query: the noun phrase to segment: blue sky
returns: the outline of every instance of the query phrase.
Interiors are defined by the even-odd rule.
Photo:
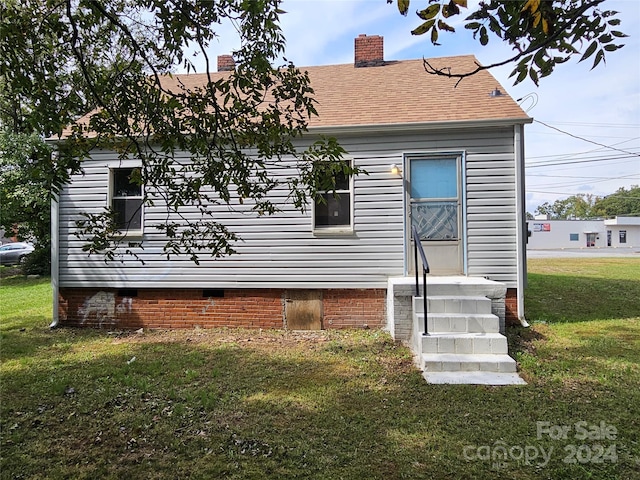
[[[527,80],[516,87],[508,77],[514,66],[492,70],[493,74],[514,99],[522,98],[521,105],[533,118],[550,126],[535,122],[525,129],[527,168],[527,211],[533,213],[538,205],[581,193],[603,196],[612,193],[619,188],[640,184],[640,119],[640,0],[606,0],[605,8],[619,11],[622,25],[618,28],[631,36],[624,41],[626,47],[607,55],[606,64],[590,71],[591,61],[575,62],[558,66],[552,75],[542,80],[539,87]],[[487,47],[482,47],[460,26],[455,34],[440,34],[441,46],[433,46],[426,36],[412,36],[409,32],[421,22],[414,12],[425,7],[428,0],[412,0],[408,17],[399,15],[395,3],[387,4],[386,0],[284,0],[282,6],[287,13],[280,18],[287,43],[286,57],[299,66],[352,63],[354,38],[360,34],[383,35],[386,61],[467,54],[474,54],[485,65],[508,57],[512,52],[506,45],[493,38]],[[230,53],[237,45],[234,36],[221,33],[219,43],[212,48],[212,55]],[[618,149],[605,148],[573,137],[569,134]],[[469,0],[470,10],[478,0]],[[550,127],[568,132],[562,133]]]

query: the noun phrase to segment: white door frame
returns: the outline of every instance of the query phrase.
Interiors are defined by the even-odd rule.
[[[458,238],[457,242],[458,254],[458,267],[455,272],[448,273],[454,275],[467,275],[467,230],[466,207],[465,156],[463,151],[449,151],[427,152],[421,151],[419,152],[408,152],[403,155],[404,187],[405,262],[405,276],[414,274],[413,265],[413,244],[411,234],[412,219],[411,214],[411,160],[420,159],[455,159],[457,172],[458,212]],[[448,241],[443,241],[442,245],[446,245]],[[448,244],[454,245],[453,241]],[[432,246],[437,245],[436,241]]]

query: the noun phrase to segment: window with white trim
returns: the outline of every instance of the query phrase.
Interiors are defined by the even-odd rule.
[[[140,175],[140,168],[118,168],[111,170],[111,207],[115,217],[115,223],[118,230],[125,235],[138,234],[142,234],[143,192],[143,186],[139,183]]]
[[[335,195],[333,191],[319,191],[314,202],[313,227],[315,231],[351,231],[352,227],[352,214],[353,182],[351,176],[340,172],[335,175]]]

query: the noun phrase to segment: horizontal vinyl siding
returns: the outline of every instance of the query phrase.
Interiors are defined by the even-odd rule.
[[[517,221],[516,212],[516,182],[515,157],[513,149],[513,130],[503,130],[503,136],[494,138],[496,153],[492,154],[468,152],[466,159],[467,218],[468,274],[472,276],[481,276],[506,283],[508,287],[515,287],[517,279],[517,259],[516,236]]]
[[[234,245],[237,254],[213,260],[204,253],[200,254],[200,265],[196,265],[187,258],[173,256],[168,261],[162,252],[165,239],[151,227],[167,217],[161,199],[144,211],[145,230],[143,250],[134,249],[144,261],[144,265],[132,258],[124,258],[124,263],[115,260],[106,265],[99,255],[88,256],[82,250],[83,240],[74,237],[79,211],[98,213],[108,202],[108,168],[118,166],[118,162],[107,152],[98,152],[85,165],[85,175],[76,177],[60,198],[61,251],[60,285],[68,287],[81,286],[158,288],[342,288],[385,287],[389,276],[403,274],[403,202],[402,179],[391,175],[388,166],[390,162],[385,153],[380,156],[370,155],[364,158],[353,155],[354,162],[370,173],[354,179],[354,233],[349,235],[322,234],[313,235],[311,210],[302,214],[286,202],[287,192],[283,187],[272,192],[271,198],[284,210],[274,215],[260,217],[250,212],[250,205],[217,206],[214,217],[242,239]],[[180,210],[185,217],[195,219],[201,217],[196,207],[186,207]],[[293,175],[293,168],[278,168],[273,175]]]
[[[111,152],[97,152],[84,165],[84,176],[78,174],[60,196],[60,285],[64,287],[215,288],[385,288],[389,277],[404,274],[404,201],[403,178],[390,174],[390,164],[403,165],[404,155],[410,153],[433,153],[464,152],[466,161],[468,260],[469,274],[511,281],[516,275],[510,261],[515,258],[515,193],[513,161],[512,127],[488,130],[431,132],[419,134],[338,138],[355,163],[369,172],[354,179],[354,233],[350,235],[313,235],[310,209],[304,215],[285,203],[287,191],[279,188],[271,196],[284,210],[272,216],[259,217],[249,212],[250,205],[239,205],[234,199],[231,206],[218,206],[214,217],[242,239],[234,246],[238,254],[219,259],[209,259],[205,253],[200,255],[200,265],[196,265],[187,258],[161,255],[165,239],[151,225],[166,218],[162,200],[144,210],[145,232],[142,250],[134,249],[144,261],[144,265],[129,256],[105,264],[101,256],[82,253],[83,240],[75,238],[75,222],[82,211],[97,213],[107,205],[109,168],[123,166]],[[183,208],[180,213],[189,218],[200,218],[197,208]],[[278,168],[273,175],[291,175],[292,169]]]

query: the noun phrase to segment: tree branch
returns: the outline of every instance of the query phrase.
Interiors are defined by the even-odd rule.
[[[427,59],[423,58],[423,63],[426,73],[451,78],[457,78],[456,87],[463,79],[474,75],[481,71],[487,70],[505,65],[516,61],[536,51],[551,45],[563,35],[568,27],[587,10],[604,2],[606,0],[593,0],[590,2],[584,3],[577,9],[572,14],[562,25],[561,28],[556,29],[555,33],[539,43],[532,43],[524,50],[520,50],[519,53],[505,60],[488,65],[481,65],[476,62],[477,68],[468,72],[462,73],[451,73],[450,67],[437,68],[432,65]]]

